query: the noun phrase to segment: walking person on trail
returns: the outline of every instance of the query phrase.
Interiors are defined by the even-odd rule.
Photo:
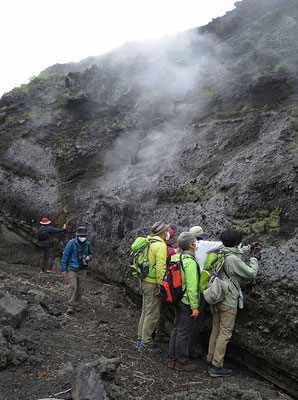
[[[166,332],[165,329],[166,318],[169,308],[169,307],[165,302],[161,301],[160,308],[160,316],[158,324],[156,329],[156,333],[155,340],[160,343],[165,342],[165,343],[169,341],[169,337]],[[175,248],[171,247],[177,243],[177,238],[175,237],[175,233],[173,229],[169,228],[168,231],[166,239],[167,251],[167,264],[171,261],[171,256],[176,254]]]
[[[233,370],[224,368],[224,358],[226,351],[227,345],[232,335],[239,302],[239,307],[243,308],[242,294],[240,285],[242,279],[255,279],[258,269],[258,263],[261,259],[261,250],[260,243],[254,243],[250,246],[245,246],[241,248],[242,234],[235,230],[227,230],[222,233],[220,238],[224,246],[221,250],[221,253],[225,254],[225,259],[223,267],[223,276],[221,279],[229,283],[227,295],[222,302],[211,306],[211,311],[213,315],[213,323],[212,330],[209,342],[209,346],[207,360],[209,364],[208,371],[211,377],[221,377],[233,375]],[[248,253],[251,250],[250,264],[246,265],[241,259],[241,255]]]
[[[164,222],[158,221],[151,227],[152,234],[147,236],[151,243],[148,252],[149,274],[141,280],[142,306],[141,316],[139,321],[137,347],[140,352],[155,354],[161,353],[161,349],[157,343],[153,343],[152,335],[158,323],[160,315],[160,301],[157,295],[159,290],[159,286],[163,279],[166,270],[167,248],[165,241],[168,236],[168,230],[169,226]]]
[[[174,305],[174,311],[175,315],[174,326],[171,333],[169,348],[169,353],[170,359],[168,367],[180,371],[184,371],[188,372],[196,369],[196,364],[189,363],[189,345],[194,318],[198,317],[199,313],[198,309],[199,305],[198,298],[199,279],[198,266],[195,258],[196,238],[191,232],[182,232],[178,238],[178,243],[182,253],[171,256],[171,262],[182,260],[182,265],[180,269],[183,294],[182,299]]]
[[[93,259],[91,245],[87,238],[87,228],[82,226],[77,228],[76,237],[68,242],[64,250],[61,262],[61,271],[64,278],[68,274],[70,289],[67,313],[71,314],[82,309],[80,304],[87,272],[88,264]]]
[[[56,228],[50,225],[51,221],[46,217],[40,222],[41,226],[37,232],[37,237],[40,243],[42,251],[42,255],[40,261],[40,273],[46,273],[44,272],[53,273],[57,272],[53,268],[54,252],[54,248],[52,240],[52,235],[66,231],[66,224],[63,225],[63,228]],[[48,257],[48,265],[46,269],[45,265]]]
[[[203,230],[202,226],[193,226],[189,231],[195,235],[197,240],[195,252],[195,257],[201,272],[204,268],[204,263],[206,258],[210,252],[216,252],[223,248],[223,243],[220,241],[212,241],[206,240],[208,236]],[[205,351],[203,349],[201,336],[202,336],[203,323],[205,318],[207,306],[203,295],[201,295],[200,300],[199,317],[195,319],[192,330],[190,345],[190,356],[193,358],[197,358],[201,356]]]

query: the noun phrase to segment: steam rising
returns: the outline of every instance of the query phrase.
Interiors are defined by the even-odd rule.
[[[118,54],[115,63],[121,66],[123,87],[128,82],[133,81],[133,88],[137,95],[134,99],[133,117],[138,129],[124,133],[114,142],[113,147],[105,154],[104,165],[106,171],[105,180],[99,183],[105,192],[121,197],[131,197],[137,199],[139,194],[147,194],[152,196],[152,189],[155,179],[171,169],[171,161],[179,149],[187,130],[186,126],[198,112],[204,108],[206,101],[202,95],[203,88],[210,65],[219,64],[223,58],[222,47],[218,47],[213,36],[202,36],[193,30],[178,35],[163,42],[129,45],[124,46]]]

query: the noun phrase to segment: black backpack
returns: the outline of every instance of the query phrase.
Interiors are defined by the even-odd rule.
[[[41,226],[38,230],[37,233],[37,237],[39,241],[43,241],[49,239],[50,237],[48,230],[49,229],[45,226]]]

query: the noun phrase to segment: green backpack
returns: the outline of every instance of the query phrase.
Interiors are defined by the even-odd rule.
[[[142,237],[138,237],[134,242],[131,247],[132,251],[129,258],[129,266],[132,274],[135,278],[142,279],[147,276],[149,272],[148,253],[149,248],[151,243],[156,242],[156,240],[150,240],[147,238]]]
[[[200,293],[203,293],[208,283],[211,279],[214,276],[221,277],[223,271],[222,269],[224,265],[225,257],[225,256],[229,254],[210,252],[212,253],[209,253],[204,263],[204,268],[202,272],[201,273],[199,285],[199,289]]]

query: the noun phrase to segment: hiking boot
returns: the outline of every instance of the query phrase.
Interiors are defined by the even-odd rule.
[[[168,364],[168,368],[174,369],[175,367],[176,361],[172,360],[170,360]]]
[[[209,373],[211,377],[224,377],[233,375],[233,371],[230,369],[226,369],[223,367],[217,367],[212,364],[210,368]]]
[[[162,353],[162,352],[161,348],[157,345],[153,344],[150,346],[144,346],[141,344],[138,350],[139,352],[151,354],[158,354]]]
[[[141,341],[139,338],[136,343],[136,348],[138,351],[141,345]]]
[[[178,362],[176,362],[174,368],[176,369],[174,370],[180,371],[184,371],[188,372],[193,371],[197,368],[197,365],[195,364],[188,363],[183,365]]]
[[[47,271],[47,273],[54,273],[57,272],[53,269],[48,268]]]
[[[208,362],[208,373],[210,373],[210,370],[212,366],[212,363],[210,362]]]
[[[46,272],[42,269],[40,269],[39,273],[42,274],[44,274]]]

